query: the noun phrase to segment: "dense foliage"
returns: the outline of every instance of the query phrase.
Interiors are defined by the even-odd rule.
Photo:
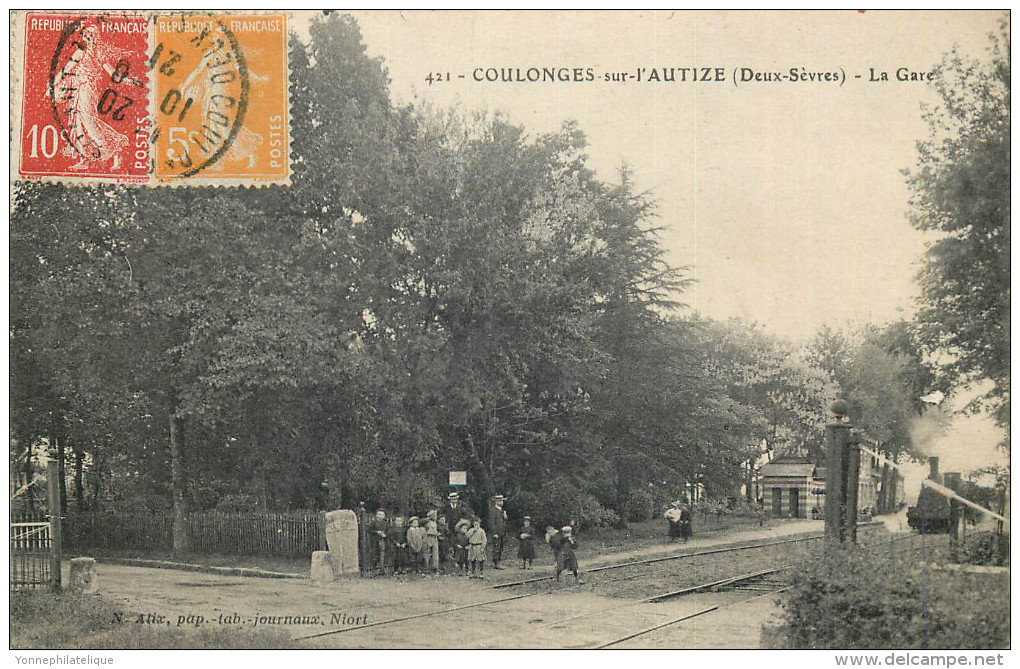
[[[1009,609],[1009,574],[973,574],[938,570],[930,564],[918,560],[915,553],[877,548],[841,550],[831,546],[825,560],[816,560],[795,571],[792,586],[784,600],[781,623],[771,633],[780,638],[782,647],[793,649],[992,649],[1009,647],[1009,618],[1001,613]]]
[[[584,135],[570,122],[554,133],[532,136],[504,119],[393,105],[382,61],[367,58],[357,25],[348,17],[333,15],[313,21],[308,45],[292,38],[294,169],[292,188],[143,190],[116,186],[77,188],[35,183],[16,185],[10,226],[12,468],[31,470],[33,448],[55,445],[69,470],[74,504],[175,510],[180,552],[187,549],[185,514],[192,508],[351,508],[359,501],[418,509],[441,498],[448,470],[465,470],[476,500],[499,490],[511,496],[510,508],[593,524],[653,516],[688,483],[700,482],[717,498],[736,495],[765,448],[811,452],[841,380],[810,360],[809,353],[738,321],[717,324],[686,313],[680,308],[688,274],[666,262],[653,200],[636,190],[626,169],[615,184],[603,182],[588,168]],[[867,391],[885,392],[885,376]]]
[[[1009,428],[1010,384],[1010,43],[1008,18],[1003,20],[999,33],[992,36],[988,62],[977,62],[954,51],[944,59],[934,83],[940,102],[926,112],[931,136],[918,144],[918,164],[907,176],[912,192],[912,222],[917,228],[931,233],[918,279],[922,289],[918,316],[929,350],[943,352],[941,369],[951,381],[961,383],[990,382],[991,386],[974,408],[987,405],[1001,426]]]

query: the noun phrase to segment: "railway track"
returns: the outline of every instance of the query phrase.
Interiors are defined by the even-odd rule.
[[[596,648],[601,649],[613,647],[674,625],[728,608],[746,603],[756,599],[777,594],[788,590],[791,586],[784,582],[770,581],[770,577],[792,568],[796,565],[787,566],[727,579],[714,583],[665,594],[649,601],[662,601],[666,598],[688,594],[706,589],[730,589],[735,591],[754,592],[751,596],[712,605],[658,624],[631,632],[601,644]],[[903,536],[869,547],[874,550],[889,547],[891,552],[918,551],[929,549],[937,550],[941,542],[928,540],[931,545],[927,545],[923,536],[918,542],[918,535]],[[911,540],[910,544],[904,547],[891,547],[904,540]],[[570,620],[586,617],[586,613],[575,617]],[[559,621],[549,624],[555,627]]]
[[[769,577],[790,569],[796,565],[787,566],[730,579],[714,584],[705,584],[706,588],[713,586],[740,591],[755,592],[751,596],[707,607],[649,627],[635,631],[601,644],[596,648],[603,649],[613,647],[662,629],[727,608],[740,605],[756,599],[781,593],[791,587],[784,582],[768,581]],[[889,548],[890,552],[895,553],[910,551],[938,551],[945,548],[946,541],[915,534],[905,535],[868,547],[872,549]],[[699,590],[694,588],[669,594],[680,595]],[[894,546],[904,540],[910,541],[908,546]]]
[[[601,610],[591,611],[532,627],[536,629],[554,627],[602,613],[662,602],[693,594],[739,587],[759,589],[755,595],[742,601],[776,593],[775,589],[763,590],[766,578],[789,569],[793,565],[785,565],[780,567],[719,579],[673,591],[659,592],[622,605],[618,603]],[[377,621],[369,624],[340,628],[294,638],[294,640],[310,640],[339,635],[375,627],[400,624],[405,622],[440,616],[464,610],[498,605],[533,597],[549,596],[569,592],[572,588],[550,591],[534,591],[459,605],[442,609]],[[813,535],[807,537],[720,548],[603,565],[586,570],[586,574],[638,567],[643,567],[707,556],[769,548],[776,546],[810,542],[822,539],[825,535]],[[705,609],[635,633],[627,638],[639,636],[730,605],[724,604]],[[555,576],[549,575],[491,586],[494,590],[527,585],[552,580]],[[657,574],[645,572],[598,581],[598,586],[652,576]],[[628,639],[617,639],[607,645],[614,645]]]
[[[584,570],[584,574],[592,574],[606,571],[687,559],[723,553],[730,553],[753,549],[759,549],[782,545],[823,539],[825,535],[811,535],[813,536],[740,546],[719,548],[665,556],[641,560],[632,560],[624,562],[598,566]],[[553,580],[556,576],[550,575],[493,585],[493,589],[506,588]],[[626,580],[632,577],[625,577],[617,580]]]

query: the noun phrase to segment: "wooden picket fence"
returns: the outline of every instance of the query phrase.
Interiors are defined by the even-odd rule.
[[[324,520],[321,512],[302,511],[281,513],[244,512],[240,513],[200,512],[189,514],[191,549],[196,552],[283,557],[307,557],[324,544]],[[67,549],[79,550],[98,549],[120,550],[129,549],[152,550],[171,550],[173,545],[173,514],[168,512],[138,513],[118,513],[86,512],[69,514],[64,523],[64,544]]]

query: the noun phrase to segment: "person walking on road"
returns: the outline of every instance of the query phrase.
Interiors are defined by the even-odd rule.
[[[684,502],[681,508],[680,525],[680,534],[685,544],[693,536],[692,517],[692,511],[690,506],[688,503]]]
[[[571,526],[566,525],[558,533],[550,527],[547,531],[547,540],[553,549],[556,559],[556,579],[559,583],[561,574],[565,570],[571,570],[578,584],[584,584],[578,573],[578,566],[575,552],[577,542],[573,535]],[[550,529],[553,533],[549,534]]]
[[[668,535],[672,544],[676,539],[681,537],[681,530],[680,526],[682,514],[681,506],[681,502],[677,500],[671,503],[671,507],[663,514],[669,525],[669,530]]]

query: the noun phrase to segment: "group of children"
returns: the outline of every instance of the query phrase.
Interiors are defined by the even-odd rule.
[[[392,524],[387,522],[385,512],[380,509],[369,525],[369,567],[384,573],[387,567],[391,567],[393,573],[439,571],[441,564],[449,558],[449,543],[453,543],[455,561],[461,571],[465,573],[470,562],[472,577],[483,572],[487,538],[479,518],[458,520],[451,537],[447,529],[445,517],[439,518],[436,511],[430,511],[423,520],[416,516],[409,517],[406,527],[402,516],[396,516]]]
[[[452,557],[459,573],[483,579],[489,536],[481,524],[481,519],[460,505],[454,492],[442,516],[433,508],[422,518],[411,516],[405,526],[404,517],[396,516],[391,524],[381,508],[367,524],[367,543],[366,568],[384,574],[391,568],[393,574],[436,572]],[[560,531],[548,526],[545,536],[555,555],[557,581],[564,570],[570,570],[579,582],[575,550],[577,543],[570,526],[564,526]],[[529,516],[524,516],[518,535],[518,557],[524,570],[532,569],[535,556],[536,533]],[[504,531],[505,523],[493,523],[493,510],[505,521],[506,515],[502,508],[502,496],[496,496],[488,524],[498,532]],[[493,532],[493,561],[495,568],[500,569],[503,537]]]

